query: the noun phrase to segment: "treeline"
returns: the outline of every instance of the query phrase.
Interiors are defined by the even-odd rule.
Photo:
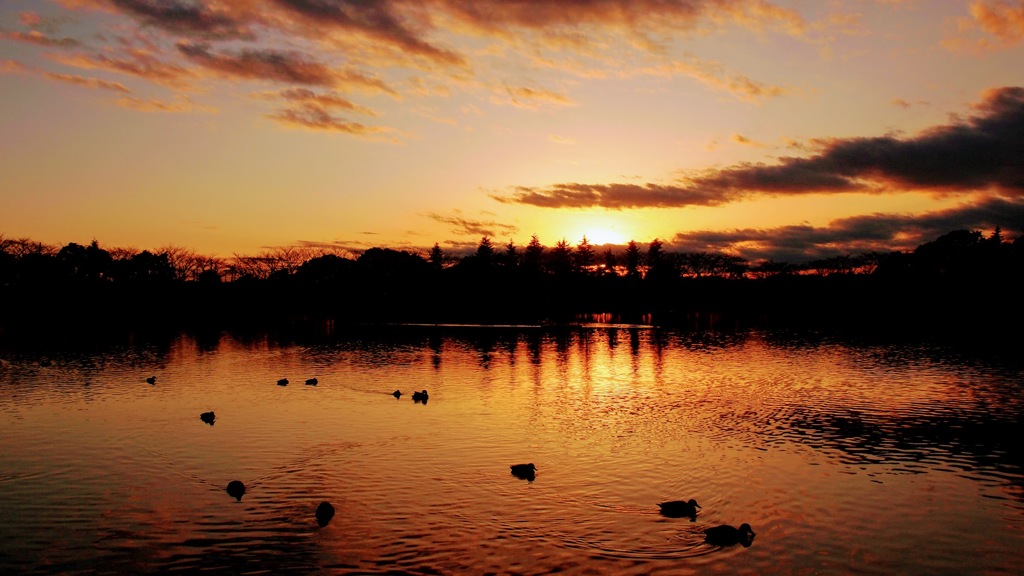
[[[707,252],[672,252],[659,239],[642,246],[632,241],[621,250],[598,250],[585,239],[573,247],[563,240],[549,248],[534,236],[526,246],[496,246],[485,236],[473,252],[461,255],[445,253],[437,244],[426,253],[378,247],[355,254],[318,249],[287,248],[225,259],[203,256],[183,248],[167,247],[154,251],[102,247],[96,242],[55,247],[25,239],[0,238],[0,329],[80,330],[89,326],[200,326],[217,327],[326,320],[341,324],[408,322],[419,323],[566,323],[598,316],[603,320],[703,327],[744,323],[843,326],[871,330],[919,329],[953,331],[996,330],[1022,318],[1019,291],[1024,270],[1024,242],[1004,240],[998,229],[987,238],[979,231],[955,230],[911,251],[849,255],[804,263],[750,262],[732,255]]]

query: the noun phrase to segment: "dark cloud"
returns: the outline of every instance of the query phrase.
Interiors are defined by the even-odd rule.
[[[613,209],[651,207],[711,206],[738,201],[757,194],[778,195],[857,192],[894,193],[919,191],[945,193],[990,191],[1009,197],[1024,196],[1024,87],[1006,87],[988,91],[974,109],[974,115],[950,124],[931,128],[912,138],[887,136],[819,141],[819,154],[804,158],[786,157],[772,165],[745,163],[692,176],[676,185],[594,184],[557,184],[544,188],[518,187],[510,196],[494,196],[500,202],[525,204],[551,208],[576,207],[604,207]]]
[[[261,50],[247,49],[234,53],[214,53],[207,43],[178,43],[178,50],[191,61],[206,68],[231,76],[249,79],[274,81],[305,85],[330,86],[336,84],[336,78],[330,67],[313,59],[309,56],[298,52],[286,52],[274,50]]]
[[[823,227],[804,225],[787,226],[771,229],[738,229],[722,231],[695,231],[676,234],[670,241],[670,248],[675,251],[707,251],[737,254],[750,261],[771,260],[778,262],[801,263],[817,259],[869,252],[887,252],[893,250],[911,250],[950,231],[961,229],[990,231],[999,226],[1007,239],[1024,235],[1024,202],[1016,199],[990,198],[981,202],[921,215],[893,214],[860,215],[836,220]]]
[[[433,61],[453,65],[465,65],[464,58],[452,51],[433,45],[422,37],[425,29],[429,28],[429,18],[412,4],[392,1],[344,0],[270,0],[276,5],[318,27],[335,27],[352,32],[358,32],[386,42],[406,52],[426,57]]]
[[[215,8],[216,4],[184,0],[110,0],[111,4],[118,9],[138,19],[145,24],[180,34],[211,39],[251,39],[253,36],[247,25],[231,14]]]

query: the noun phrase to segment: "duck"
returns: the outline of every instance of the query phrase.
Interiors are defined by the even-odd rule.
[[[278,386],[286,386],[289,382],[287,378],[282,378],[277,381]]]
[[[212,411],[201,413],[200,418],[202,421],[212,426],[215,421],[215,413]]]
[[[240,502],[242,498],[246,491],[245,485],[241,481],[237,480],[233,480],[228,483],[226,490],[229,495],[236,498],[236,500]]]
[[[731,546],[739,543],[746,547],[750,546],[755,535],[750,525],[744,522],[739,528],[734,527],[730,525],[721,525],[704,530],[705,538],[705,542],[718,546]]]
[[[335,509],[327,500],[320,503],[315,512],[315,517],[320,527],[325,527],[335,515]]]
[[[428,399],[428,394],[426,390],[421,390],[423,391],[413,393],[413,398],[414,402],[421,402],[426,403]]]
[[[155,384],[156,380],[156,376],[151,376],[147,378],[146,377],[146,382],[152,385],[153,384]]]
[[[315,386],[318,384],[318,379],[314,377],[314,378],[307,379],[304,384]]]
[[[399,390],[395,390],[392,394],[396,399],[400,399],[401,395],[402,397],[402,392]]]
[[[510,466],[511,474],[517,477],[517,478],[532,481],[535,479],[536,467],[533,463],[527,463],[523,464],[515,464]]]
[[[680,500],[663,502],[658,504],[661,514],[670,517],[687,517],[694,518],[697,513],[697,509],[701,507],[694,498],[687,501]]]

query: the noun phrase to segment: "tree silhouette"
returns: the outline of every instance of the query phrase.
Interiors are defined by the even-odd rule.
[[[696,320],[726,315],[774,322],[865,326],[871,330],[910,326],[942,333],[990,330],[1024,320],[1024,305],[1015,290],[1024,278],[1024,240],[1007,241],[998,226],[987,236],[972,230],[954,230],[910,251],[837,255],[799,264],[768,260],[752,263],[733,255],[711,251],[670,252],[659,238],[652,240],[645,254],[634,240],[618,250],[608,247],[598,257],[586,236],[574,248],[564,239],[548,250],[535,235],[521,251],[511,239],[498,254],[486,235],[472,251],[447,256],[437,244],[421,253],[377,247],[358,254],[328,247],[285,247],[223,261],[170,245],[159,251],[101,247],[97,241],[53,247],[27,239],[0,236],[0,301],[17,304],[0,308],[0,336],[8,326],[136,325],[157,319],[164,324],[235,322],[305,322],[324,317],[344,322],[562,322],[597,313],[657,324],[697,326]]]
[[[429,261],[434,269],[439,271],[443,268],[444,254],[438,243],[435,243],[430,252]]]
[[[585,235],[577,245],[576,249],[573,255],[574,270],[580,273],[589,273],[596,260],[594,249]]]
[[[548,268],[555,277],[563,279],[568,277],[573,272],[572,249],[563,237],[550,251],[548,257]]]
[[[514,270],[518,268],[519,264],[519,255],[518,250],[513,241],[511,239],[505,247],[505,251],[502,256],[501,263],[507,270]]]
[[[523,266],[526,272],[533,275],[539,275],[543,270],[544,261],[545,253],[544,255],[545,248],[540,242],[537,235],[534,234],[524,251]]]
[[[481,238],[475,254],[478,265],[484,268],[488,268],[493,264],[494,256],[494,248],[491,240],[487,235]]]
[[[639,277],[640,273],[641,255],[640,250],[637,244],[634,240],[630,240],[627,246],[625,254],[625,264],[627,276],[631,278]]]
[[[613,276],[617,275],[617,270],[618,262],[616,256],[610,247],[604,251],[602,258],[603,258],[603,265],[602,274],[606,276]]]

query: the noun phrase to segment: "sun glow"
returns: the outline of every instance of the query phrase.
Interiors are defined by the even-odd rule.
[[[626,242],[622,234],[608,228],[592,227],[587,229],[585,233],[580,239],[582,242],[582,237],[585,236],[589,244],[597,246],[607,244],[611,244],[620,245]]]

